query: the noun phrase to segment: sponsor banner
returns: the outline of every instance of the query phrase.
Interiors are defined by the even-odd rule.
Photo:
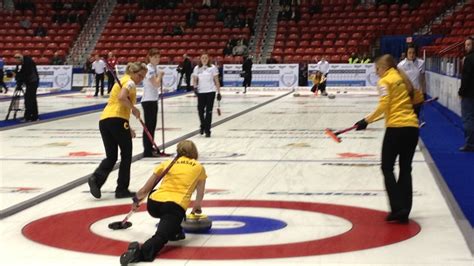
[[[39,88],[46,88],[57,89],[66,91],[72,89],[72,65],[63,65],[59,66],[55,65],[38,65],[37,68],[40,80]],[[16,83],[14,79],[6,79],[7,86],[11,87],[15,87]],[[5,66],[5,71],[14,71],[16,66]]]
[[[294,87],[298,86],[298,70],[299,72],[298,64],[254,64],[252,68],[252,86],[261,87]],[[225,64],[223,67],[223,82],[225,87],[241,87],[243,82],[243,77],[240,76],[242,69],[242,64]]]
[[[164,72],[163,81],[163,89],[172,90],[176,90],[178,86],[179,72],[178,74],[177,69],[178,65],[158,65],[157,67],[158,71],[162,71]],[[116,67],[118,74],[119,78],[125,74],[126,65],[119,65]],[[139,88],[140,87],[144,86],[141,84],[139,84]]]
[[[327,86],[336,87],[371,87],[376,86],[377,82],[379,79],[375,72],[374,64],[330,64],[329,73],[327,79]],[[313,85],[312,80],[309,79],[315,72],[319,70],[319,65],[315,64],[308,64],[308,85],[311,86]]]
[[[158,65],[159,71],[164,71],[163,82],[163,89],[170,90],[176,90],[178,86],[179,73],[177,71],[177,65]],[[95,87],[95,79],[94,74],[84,73],[75,73],[73,77],[73,87]],[[118,78],[122,77],[125,73],[126,65],[116,65],[116,73],[118,73]],[[105,77],[105,87],[107,87],[108,81],[107,77]],[[138,87],[142,87],[144,85],[140,84]]]
[[[428,71],[427,70],[426,75],[427,93],[433,97],[439,97],[438,102],[452,111],[461,116],[461,108],[460,99],[458,96],[458,91],[461,84],[461,80],[457,78],[451,77]]]

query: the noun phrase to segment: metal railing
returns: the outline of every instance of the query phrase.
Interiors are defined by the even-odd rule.
[[[426,70],[449,76],[461,78],[462,66],[464,56],[460,50],[464,42],[459,42],[450,45],[438,51],[435,55],[431,56],[425,58],[425,62]]]

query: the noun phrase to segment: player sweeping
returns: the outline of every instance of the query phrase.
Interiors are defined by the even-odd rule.
[[[379,103],[376,110],[372,113],[356,123],[358,130],[363,130],[367,127],[368,123],[374,122],[379,116],[384,115],[386,129],[383,141],[382,150],[382,170],[384,177],[385,185],[389,200],[391,212],[386,218],[386,221],[404,223],[408,223],[408,219],[412,206],[412,162],[419,135],[418,120],[413,108],[410,96],[413,89],[410,87],[408,79],[403,73],[397,70],[397,65],[393,57],[389,55],[384,55],[375,61],[376,72],[380,79],[377,87],[380,97]],[[399,158],[399,175],[398,180],[395,176],[394,167],[397,157]]]
[[[121,255],[120,260],[121,265],[127,265],[132,262],[148,261],[153,261],[159,252],[168,241],[183,239],[184,234],[180,225],[185,216],[185,212],[189,205],[192,193],[197,190],[196,198],[193,206],[192,213],[201,213],[201,203],[204,197],[205,185],[207,176],[204,167],[197,161],[198,153],[196,146],[192,141],[184,140],[177,145],[177,158],[178,158],[163,178],[161,183],[158,189],[153,190],[157,177],[173,162],[170,160],[163,162],[154,169],[153,173],[145,184],[137,193],[134,199],[134,207],[138,208],[139,202],[147,197],[147,210],[151,216],[160,219],[156,232],[153,236],[140,246],[138,242],[131,242],[128,247],[127,251]]]
[[[312,92],[316,95],[318,95],[318,91],[325,92],[325,86],[321,85],[325,83],[326,78],[320,71],[316,71],[315,73],[310,76],[311,81],[312,79],[313,85],[310,92]]]

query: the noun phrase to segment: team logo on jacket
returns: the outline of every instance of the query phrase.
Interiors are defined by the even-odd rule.
[[[129,126],[128,122],[124,122],[124,126],[123,124],[124,128],[124,129],[129,130]]]

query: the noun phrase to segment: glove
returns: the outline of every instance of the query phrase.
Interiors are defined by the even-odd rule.
[[[133,203],[133,209],[136,210],[139,208],[141,200],[135,195],[132,199]]]
[[[217,101],[221,101],[222,97],[220,93],[218,93],[217,96]]]
[[[362,119],[354,124],[355,125],[357,126],[356,131],[363,130],[365,130],[367,128],[368,124],[366,120],[364,119],[366,118]]]

